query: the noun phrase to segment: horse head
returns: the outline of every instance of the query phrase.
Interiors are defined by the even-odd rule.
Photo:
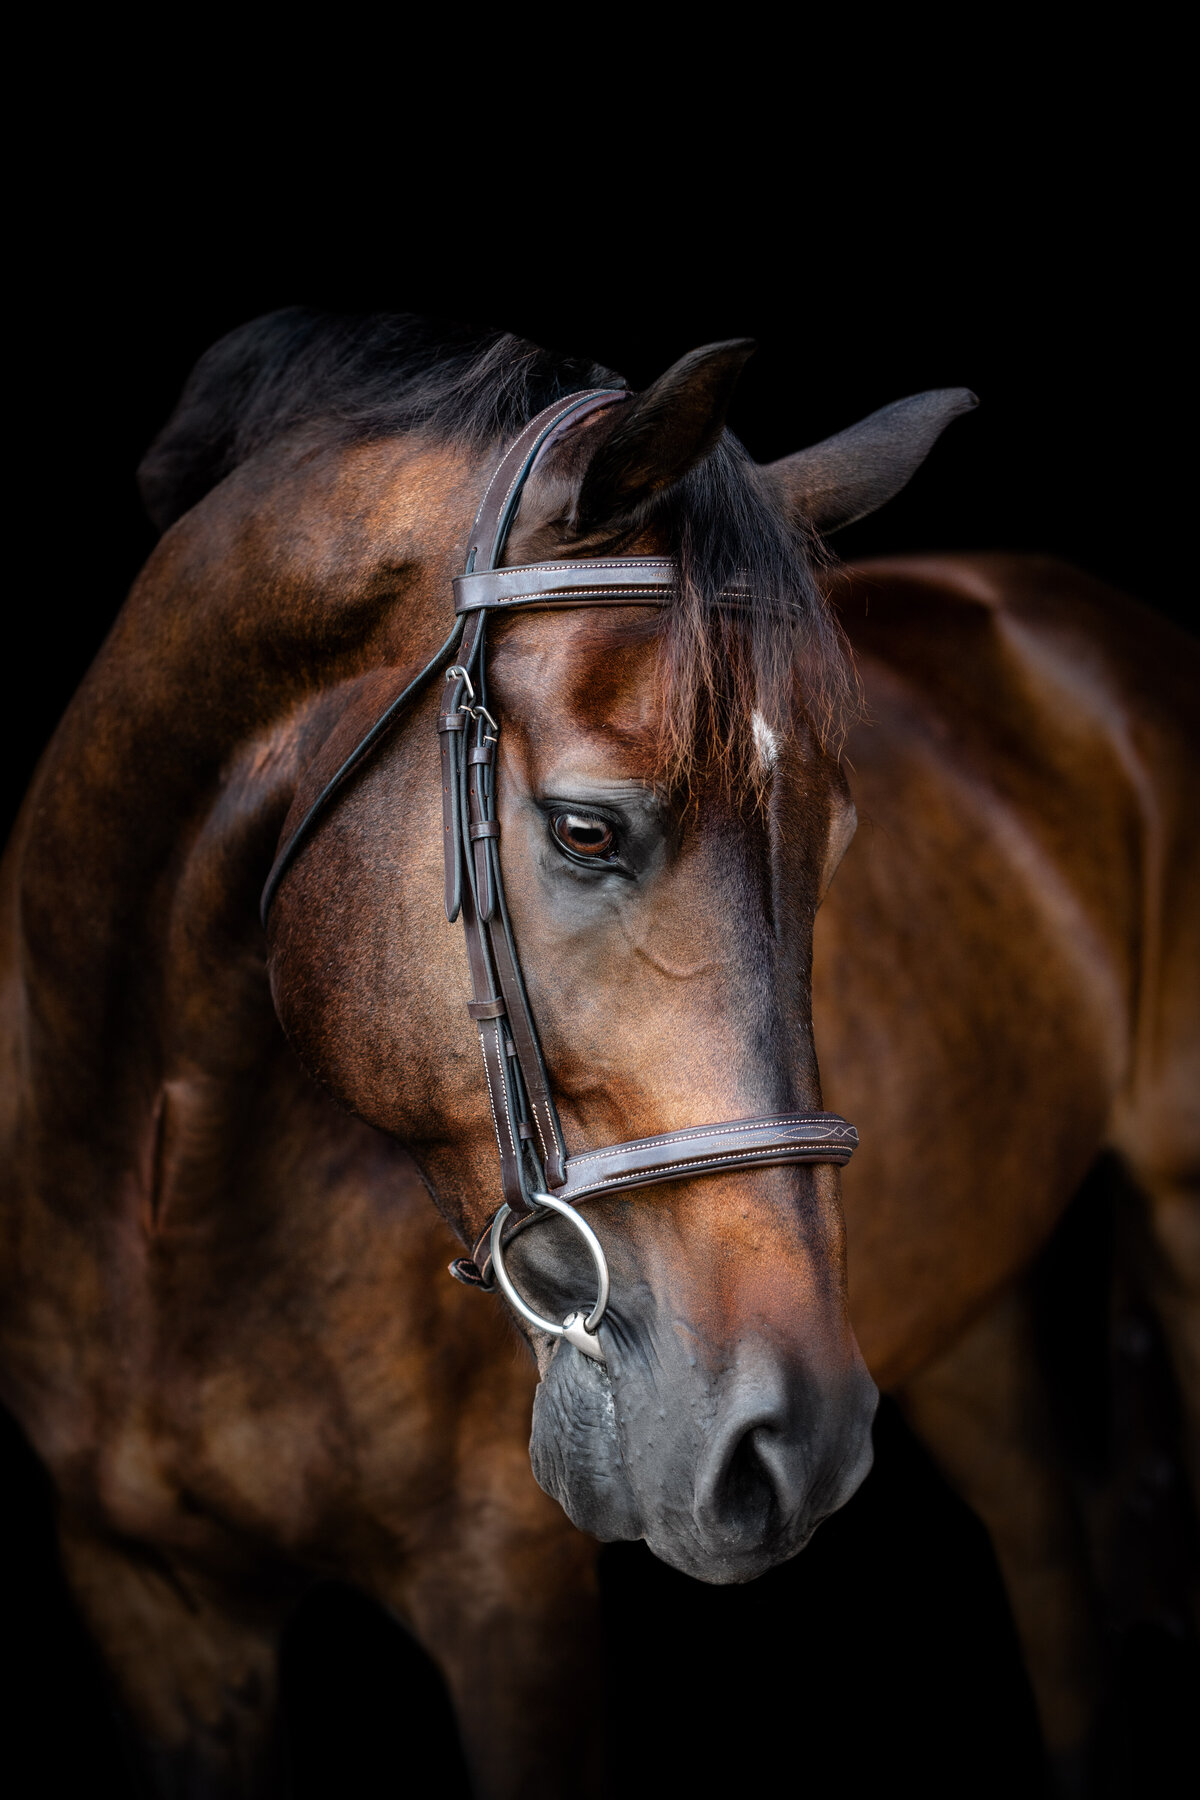
[[[494,721],[495,815],[508,916],[567,1148],[574,1153],[755,1117],[811,1114],[821,1103],[809,1001],[813,917],[855,825],[837,754],[838,723],[853,690],[845,652],[814,575],[815,533],[872,509],[900,487],[966,397],[957,391],[905,401],[824,445],[758,469],[724,429],[725,410],[749,346],[735,342],[692,353],[640,396],[608,395],[544,444],[502,549],[505,568],[603,557],[670,558],[679,576],[669,605],[517,610],[491,621],[485,720]],[[867,1473],[875,1395],[847,1318],[844,1245],[836,1169],[826,1162],[709,1169],[694,1164],[652,1187],[596,1194],[585,1209],[611,1268],[611,1299],[599,1329],[603,1360],[521,1322],[540,1364],[531,1451],[536,1476],[578,1525],[605,1540],[643,1537],[662,1559],[707,1581],[744,1581],[794,1553]],[[443,787],[437,750],[438,693],[430,686],[356,772],[289,867],[270,914],[270,971],[276,1010],[304,1064],[347,1108],[409,1146],[442,1210],[470,1246],[497,1208],[497,1144],[505,1125],[483,1068],[462,938],[443,915]],[[508,1243],[508,1272],[539,1314],[560,1319],[590,1299],[591,1264],[577,1234],[553,1216]],[[293,826],[387,696],[387,672],[368,672],[327,726],[291,808]],[[419,577],[435,593],[461,568],[462,538],[448,533],[428,556]],[[474,498],[491,471],[475,461]]]

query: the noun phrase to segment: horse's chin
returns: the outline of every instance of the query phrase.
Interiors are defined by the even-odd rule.
[[[530,1451],[533,1473],[542,1489],[560,1504],[574,1525],[604,1542],[636,1540],[645,1535],[640,1511],[620,1453],[612,1385],[606,1367],[559,1340],[535,1393]]]
[[[707,1541],[687,1530],[645,1531],[644,1536],[648,1547],[657,1558],[685,1575],[709,1585],[737,1585],[751,1582],[795,1556],[807,1546],[817,1526],[807,1523],[791,1531],[765,1536],[756,1542],[751,1536],[734,1545],[716,1540]]]

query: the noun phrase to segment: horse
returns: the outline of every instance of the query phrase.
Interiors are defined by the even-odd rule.
[[[822,537],[896,493],[971,395],[920,395],[769,467],[754,466],[724,424],[748,343],[705,346],[635,396],[609,371],[493,333],[388,315],[349,320],[292,308],[235,332],[203,357],[140,475],[161,539],[39,767],[5,859],[6,1198],[2,1393],[55,1481],[64,1567],[164,1792],[253,1795],[265,1780],[280,1628],[308,1584],[334,1573],[400,1616],[443,1670],[481,1795],[586,1793],[597,1772],[596,1540],[636,1539],[701,1581],[746,1581],[798,1551],[866,1476],[877,1386],[888,1389],[993,1534],[1050,1746],[1068,1774],[1090,1740],[1101,1689],[1078,1522],[1048,1440],[1024,1278],[1095,1156],[1117,1153],[1135,1178],[1158,1253],[1159,1298],[1187,1405],[1197,1406],[1195,1018],[1194,652],[1160,620],[1056,563],[1011,557],[926,557],[839,569]],[[599,1193],[585,1208],[612,1281],[606,1312],[572,1338],[554,1323],[590,1299],[587,1249],[566,1217],[544,1214],[505,1244],[510,1285],[543,1325],[446,1276],[450,1258],[476,1276],[494,1246],[500,1124],[462,939],[446,919],[438,658],[475,516],[507,443],[584,392],[598,403],[561,421],[526,471],[499,570],[627,559],[671,567],[667,602],[510,611],[491,620],[485,696],[505,897],[554,1102],[572,1153],[708,1130],[705,1121],[818,1115],[824,1093],[864,1130],[842,1182],[832,1159],[682,1167],[671,1185]],[[300,834],[262,923],[263,883]]]

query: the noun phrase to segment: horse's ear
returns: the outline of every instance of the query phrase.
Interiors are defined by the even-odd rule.
[[[946,425],[978,404],[976,396],[964,387],[925,392],[887,406],[848,429],[809,448],[765,466],[763,472],[788,510],[798,512],[808,524],[828,534],[875,511],[900,491],[922,463]]]
[[[588,465],[576,498],[570,524],[575,535],[585,535],[629,519],[645,499],[674,483],[710,453],[724,429],[727,410],[740,373],[757,346],[749,339],[735,339],[698,348],[685,356],[618,412],[617,422]]]

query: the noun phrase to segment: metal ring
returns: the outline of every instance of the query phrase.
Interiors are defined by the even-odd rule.
[[[497,1281],[509,1302],[520,1315],[536,1328],[553,1336],[565,1337],[594,1359],[604,1362],[595,1331],[606,1310],[609,1297],[609,1272],[603,1248],[593,1230],[570,1203],[544,1193],[535,1193],[529,1197],[535,1206],[552,1210],[570,1221],[589,1247],[595,1266],[598,1280],[597,1298],[590,1314],[573,1313],[561,1324],[552,1323],[532,1309],[518,1293],[504,1264],[501,1233],[512,1208],[506,1203],[500,1208],[493,1222],[490,1237],[490,1254]]]

